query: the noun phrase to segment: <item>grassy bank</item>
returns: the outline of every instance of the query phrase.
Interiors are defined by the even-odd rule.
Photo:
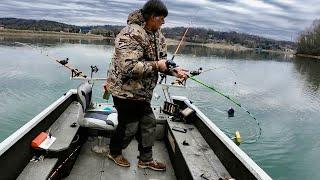
[[[2,29],[4,30],[0,30],[0,35],[7,36],[18,36],[23,37],[28,36],[28,37],[32,36],[37,37],[41,36],[42,37],[53,37],[66,38],[85,39],[107,39],[107,38],[100,35],[86,34],[72,33],[62,32],[44,31],[38,31],[22,30],[6,29]]]

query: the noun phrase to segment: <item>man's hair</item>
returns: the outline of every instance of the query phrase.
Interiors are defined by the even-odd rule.
[[[162,16],[166,17],[168,15],[168,11],[167,8],[164,3],[160,0],[148,0],[150,1],[146,2],[141,10],[143,16],[145,20],[148,20],[152,15],[155,16]]]

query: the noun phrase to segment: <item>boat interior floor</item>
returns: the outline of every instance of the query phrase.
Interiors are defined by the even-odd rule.
[[[143,180],[152,179],[175,180],[176,178],[169,157],[164,141],[156,141],[153,149],[153,153],[154,159],[159,161],[165,163],[167,167],[166,171],[155,171],[148,169],[142,169],[137,167],[138,159],[137,160],[138,152],[137,141],[133,140],[127,148],[123,152],[124,157],[127,158],[131,165],[130,167],[121,167],[117,165],[112,161],[106,157],[106,153],[99,154],[92,151],[92,147],[93,147],[99,143],[98,137],[89,137],[88,141],[84,144],[69,176],[64,179],[69,180],[89,179],[94,180],[106,179],[129,180]],[[108,147],[109,139],[103,138],[101,142],[103,146]]]

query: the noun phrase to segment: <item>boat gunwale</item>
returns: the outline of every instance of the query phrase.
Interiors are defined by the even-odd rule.
[[[0,156],[1,156],[20,139],[24,136],[32,129],[36,126],[52,112],[66,100],[72,96],[72,95],[77,93],[77,90],[75,89],[70,89],[65,95],[61,97],[46,108],[28,122],[17,130],[3,141],[0,144]]]
[[[272,180],[272,178],[260,167],[242,150],[226,135],[205,115],[196,106],[192,104],[188,98],[183,96],[172,96],[172,99],[182,101],[188,106],[194,110],[195,110],[197,115],[202,122],[217,136],[217,138],[221,140],[222,142],[240,161],[257,179],[268,180]]]

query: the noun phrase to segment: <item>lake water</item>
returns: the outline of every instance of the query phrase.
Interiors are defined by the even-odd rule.
[[[320,60],[292,58],[277,54],[246,52],[241,53],[198,47],[183,47],[180,55],[175,59],[178,64],[191,70],[201,67],[205,70],[211,68],[215,69],[202,74],[197,78],[215,87],[239,102],[257,118],[262,129],[262,135],[258,142],[253,144],[244,144],[240,146],[247,154],[273,178],[283,180],[288,179],[320,179],[320,143],[319,139],[320,115],[319,111],[320,103]],[[91,65],[97,65],[100,69],[95,77],[105,77],[108,64],[114,50],[112,44],[107,41],[91,41],[60,39],[37,39],[0,37],[0,93],[1,97],[0,106],[0,142],[10,135],[70,89],[75,87],[81,82],[69,80],[70,75],[69,71],[47,57],[28,47],[13,45],[15,41],[30,43],[40,51],[61,59],[70,57],[70,63],[89,74]],[[255,122],[243,111],[222,97],[192,81],[187,81],[187,89],[171,90],[171,94],[188,96],[215,124],[225,131],[233,132],[239,130],[244,140],[249,140],[258,133],[258,128]],[[101,82],[95,84],[94,95],[95,100],[103,103]],[[227,118],[226,111],[230,106],[236,110],[234,118]],[[161,92],[158,87],[155,92],[161,96]],[[154,100],[153,104],[159,104],[161,100]],[[169,47],[169,52],[173,52],[175,47]]]

